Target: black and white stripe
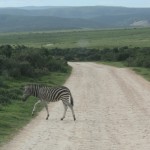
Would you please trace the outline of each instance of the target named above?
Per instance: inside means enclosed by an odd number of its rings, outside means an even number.
[[[23,98],[24,102],[29,96],[33,96],[38,98],[38,100],[35,104],[32,111],[32,116],[35,110],[36,106],[36,105],[42,102],[44,105],[47,111],[47,115],[46,119],[48,119],[49,115],[48,107],[47,103],[50,102],[55,102],[61,100],[63,102],[64,108],[64,113],[62,118],[61,119],[62,121],[65,117],[68,106],[71,109],[74,120],[76,120],[73,108],[73,99],[70,91],[67,87],[63,86],[59,87],[50,87],[42,85],[36,84],[29,84],[31,85],[26,85],[24,91]]]

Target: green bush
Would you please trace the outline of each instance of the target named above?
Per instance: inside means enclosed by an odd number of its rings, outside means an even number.
[[[81,48],[63,49],[58,49],[58,48],[50,50],[50,54],[58,57],[66,59],[68,61],[123,61],[128,66],[145,67],[150,68],[150,48],[141,48],[137,47],[133,48],[129,48],[128,46],[123,46],[125,47],[116,48],[118,47],[114,48],[110,49],[111,48],[106,48],[101,50],[95,49]]]
[[[34,69],[28,61],[22,61],[24,62],[20,62],[19,67],[20,72],[21,76],[30,76],[31,77],[35,75],[34,73]]]
[[[9,45],[5,45],[0,47],[0,74],[8,77],[11,76],[9,77],[19,78],[24,76],[29,77],[38,77],[42,75],[47,74],[52,71],[66,72],[68,68],[67,69],[68,66],[64,58],[60,57],[54,57],[54,55],[51,55],[50,50],[43,48],[38,49],[36,48],[29,48],[24,46],[20,46],[12,47]]]

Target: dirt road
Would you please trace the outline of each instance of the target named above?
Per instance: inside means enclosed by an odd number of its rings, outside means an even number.
[[[150,150],[150,83],[146,81],[128,69],[123,69],[90,63],[69,63],[74,68],[71,76],[65,85],[71,89],[75,105],[74,107],[76,115],[77,121],[74,122],[70,110],[67,113],[67,115],[64,121],[59,121],[63,114],[63,106],[61,102],[55,103],[50,103],[49,107],[50,109],[50,114],[49,121],[45,120],[46,111],[44,110],[32,121],[9,143],[2,148],[2,150]]]

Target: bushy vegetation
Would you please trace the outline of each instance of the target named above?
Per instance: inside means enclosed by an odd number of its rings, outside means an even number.
[[[14,77],[18,78],[24,76],[30,77],[34,77],[45,74],[49,73],[51,71],[56,71],[67,72],[67,62],[62,59],[57,58],[52,56],[48,50],[44,48],[39,49],[24,47],[26,46],[19,46],[13,47],[9,45],[2,45],[4,46],[0,46],[0,74],[3,75]]]
[[[50,50],[51,55],[53,55],[59,57],[63,57],[68,61],[114,61],[122,61],[127,65],[125,66],[134,67],[143,67],[150,68],[150,47],[144,48],[138,48],[140,47],[134,48],[130,48],[126,46],[118,48],[111,48],[113,49],[107,48],[101,50],[97,49],[75,48],[69,49],[58,49],[58,48]]]

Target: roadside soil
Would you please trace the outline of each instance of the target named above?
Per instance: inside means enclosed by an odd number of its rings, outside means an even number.
[[[2,150],[149,150],[150,148],[150,83],[129,69],[123,68],[118,68],[86,62],[73,62],[69,63],[73,68],[72,74],[65,84],[65,86],[69,87],[72,93],[74,100],[74,108],[77,120],[73,122],[71,111],[68,109],[66,117],[62,122],[60,119],[64,113],[62,102],[52,103],[49,104],[50,115],[49,120],[45,120],[46,114],[45,108],[40,112],[38,116],[34,119],[26,126],[9,142],[7,144],[0,148]]]

